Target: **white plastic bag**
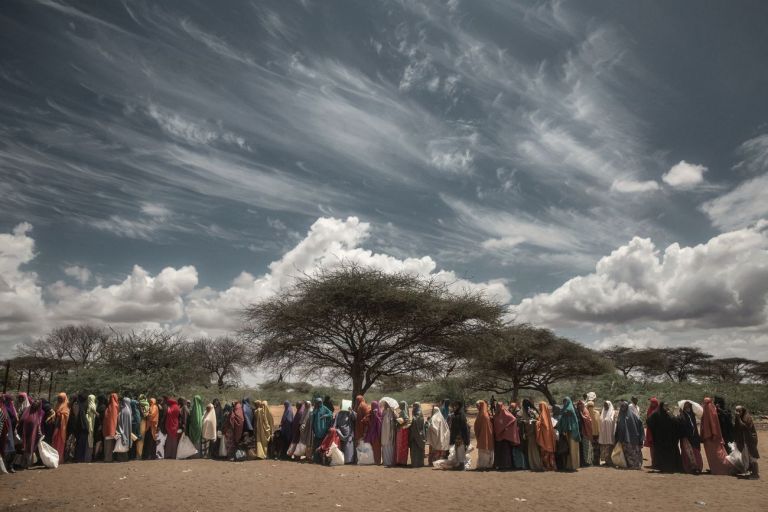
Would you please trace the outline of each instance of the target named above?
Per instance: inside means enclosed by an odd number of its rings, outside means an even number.
[[[176,459],[186,459],[198,453],[198,451],[187,435],[182,434],[181,438],[178,443],[177,454]]]
[[[57,450],[43,440],[39,442],[38,450],[42,463],[48,468],[57,468],[59,464],[59,455]]]
[[[375,461],[374,458],[373,449],[371,444],[366,442],[361,442],[357,448],[357,460],[358,465],[373,465]]]
[[[218,456],[220,457],[224,457],[224,459],[227,455],[227,452],[226,439],[223,435],[219,440],[219,449]]]
[[[298,443],[291,443],[288,448],[287,452],[288,457],[292,457],[294,454],[297,444]]]
[[[306,455],[306,446],[304,443],[298,442],[300,443],[297,443],[296,447],[293,453],[293,456],[297,457],[301,457]]]
[[[164,459],[164,452],[167,435],[162,433],[163,432],[158,431],[156,441],[156,447],[155,445],[157,459]]]
[[[728,443],[731,451],[726,457],[728,461],[732,464],[735,469],[737,473],[746,473],[749,467],[749,463],[748,454],[745,458],[746,453],[742,453],[737,447],[735,443]]]
[[[330,457],[330,466],[337,466],[344,465],[345,460],[344,459],[344,455],[336,444],[337,443],[332,443],[327,455]]]
[[[123,438],[119,433],[115,438],[115,446],[112,453],[126,453],[130,450],[128,444],[124,442]]]

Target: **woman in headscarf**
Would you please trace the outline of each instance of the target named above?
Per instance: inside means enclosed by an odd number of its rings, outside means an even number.
[[[615,410],[612,402],[605,400],[603,406],[598,423],[599,427],[598,441],[600,449],[599,456],[604,462],[606,466],[613,466],[611,456],[612,451],[615,444],[615,436],[616,426],[615,417]]]
[[[468,424],[464,409],[464,405],[462,401],[456,401],[453,406],[454,408],[450,422],[450,436],[451,442],[454,446],[455,450],[457,465],[455,469],[464,470],[466,465],[466,451],[469,446],[470,438]]]
[[[345,464],[349,464],[354,462],[355,453],[354,436],[354,426],[353,415],[351,406],[349,410],[340,410],[336,415],[334,422],[334,428],[336,429],[340,443],[339,448],[344,455]]]
[[[220,445],[222,437],[222,428],[224,424],[223,409],[219,398],[214,398],[212,402],[215,414],[217,429],[217,437],[214,441],[212,448],[211,446],[212,457],[216,458],[218,455],[220,449]]]
[[[368,427],[369,416],[371,407],[367,404],[363,395],[358,395],[356,398],[357,405],[355,410],[356,414],[355,431],[355,447],[359,444],[363,438]]]
[[[300,441],[301,437],[301,427],[304,416],[304,406],[303,402],[296,402],[296,410],[291,423],[288,449],[286,454],[289,459],[293,458],[296,447]]]
[[[528,463],[528,468],[532,471],[542,471],[543,467],[540,450],[536,440],[536,425],[538,418],[538,414],[532,402],[525,398],[522,403],[520,426],[522,426],[526,442],[526,459]]]
[[[117,429],[117,425],[120,413],[119,408],[118,395],[115,393],[111,393],[104,414],[102,428],[104,439],[104,458],[105,462],[111,462],[113,459],[113,451],[115,446]]]
[[[720,423],[718,419],[718,413],[711,399],[708,397],[704,399],[703,412],[701,423],[700,437],[703,443],[711,474],[716,475],[729,475],[734,473],[735,469],[727,458],[727,454],[724,445],[724,440],[720,428]]]
[[[579,418],[570,398],[566,397],[563,401],[563,406],[560,417],[556,427],[560,437],[560,443],[565,447],[567,442],[567,453],[564,453],[564,467],[562,469],[569,471],[576,471],[580,466],[580,446],[581,434],[579,424]]]
[[[758,444],[758,440],[754,422],[746,407],[738,405],[735,409],[736,412],[735,416],[734,435],[736,446],[742,454],[743,459],[748,463],[749,479],[759,479],[759,472],[758,461],[759,457]]]
[[[374,458],[374,464],[379,465],[382,461],[382,442],[383,420],[382,415],[379,410],[379,401],[373,401],[371,402],[365,431],[363,437],[364,442],[371,444]]]
[[[323,465],[330,465],[331,459],[330,451],[334,443],[338,449],[338,447],[340,442],[338,433],[334,427],[330,427],[319,446],[315,450],[315,454],[313,457],[317,462]],[[321,400],[323,407],[326,407],[324,402]]]
[[[6,450],[9,444],[5,441],[9,432],[13,431],[10,420],[5,407],[0,407],[0,466],[10,473],[16,473],[15,469],[13,465],[14,454],[7,455]]]
[[[623,451],[627,464],[627,468],[639,470],[642,466],[642,447],[644,439],[643,423],[630,407],[626,401],[622,401],[620,406],[615,435],[615,439],[616,443],[621,443]]]
[[[430,447],[429,458],[428,462],[430,466],[437,460],[446,459],[450,445],[450,429],[447,421],[444,417],[439,407],[434,406],[430,417],[428,423],[426,440]]]
[[[74,409],[71,413],[76,424],[75,459],[78,462],[85,462],[88,448],[89,427],[87,417],[87,411],[88,405],[86,396],[80,393],[77,397],[77,402],[78,406],[76,412]]]
[[[661,402],[655,411],[647,419],[647,431],[653,438],[652,458],[655,463],[655,469],[661,472],[672,473],[679,472],[683,469],[679,447],[680,435],[680,425],[678,421],[672,417],[665,402]]]
[[[385,400],[382,414],[381,427],[381,442],[382,460],[384,466],[393,466],[395,462],[396,422],[396,417],[395,412]]]
[[[474,430],[476,441],[476,446],[478,453],[478,457],[476,465],[476,470],[487,470],[493,468],[494,464],[494,430],[488,410],[488,404],[483,399],[476,402],[478,412],[474,425]]]
[[[272,415],[269,410],[267,401],[254,401],[254,422],[255,444],[255,454],[257,459],[266,459],[268,456],[268,445],[274,428]]]
[[[445,400],[444,398],[441,408],[441,413],[442,415],[450,425],[451,412],[451,403],[450,399],[446,398]]]
[[[104,460],[104,442],[103,423],[107,405],[107,397],[103,395],[99,395],[96,399],[96,414],[94,426],[94,449],[93,460]]]
[[[724,398],[716,395],[713,402],[716,410],[721,433],[723,440],[726,453],[730,453],[730,443],[734,442],[734,419],[730,409],[727,408]]]
[[[156,448],[157,437],[159,432],[159,409],[156,398],[150,398],[148,402],[149,406],[146,418],[146,427],[142,452],[142,458],[145,460],[153,460],[157,459]]]
[[[586,404],[587,410],[590,416],[592,423],[592,441],[591,439],[592,447],[592,465],[596,466],[600,465],[599,429],[600,427],[600,414],[595,407],[594,401],[590,400]]]
[[[552,422],[549,408],[549,404],[545,401],[539,402],[539,418],[536,424],[536,443],[540,450],[542,464],[544,471],[556,471],[555,460],[555,440],[556,432]]]
[[[59,460],[63,462],[65,455],[65,447],[67,439],[67,428],[70,416],[70,412],[67,395],[62,392],[57,395],[57,403],[55,409],[55,427],[51,445],[59,452]]]
[[[193,401],[188,421],[187,434],[194,446],[198,449],[198,453],[202,453],[202,436],[203,406],[201,395],[195,395]]]
[[[312,413],[312,431],[315,442],[315,445],[319,445],[325,437],[333,420],[333,412],[326,406],[321,398],[315,398],[315,406]],[[320,452],[313,450],[313,456],[314,462],[321,462],[320,457]]]
[[[97,407],[95,395],[88,395],[85,410],[86,428],[88,432],[86,443],[87,447],[84,462],[91,462],[94,456],[96,420],[97,416]]]
[[[692,474],[700,474],[703,469],[703,462],[700,449],[701,441],[697,424],[697,420],[691,402],[685,401],[678,417],[680,436],[680,447],[682,467],[684,472]]]
[[[131,435],[132,433],[132,410],[131,399],[125,396],[122,400],[117,424],[116,437],[120,439],[120,442],[128,448],[128,452],[120,453],[117,454],[117,460],[124,461],[128,460],[128,454],[133,444]]]
[[[234,411],[233,405],[229,403],[225,403],[223,410],[223,417],[224,421],[221,427],[222,436],[221,443],[224,443],[223,448],[220,444],[218,455],[225,453],[224,457],[230,461],[234,457],[235,449],[233,449],[235,443],[234,438],[235,420],[233,419]]]
[[[181,410],[176,400],[169,398],[166,400],[167,406],[165,417],[165,428],[167,437],[165,441],[164,454],[164,459],[176,459],[178,444],[182,430],[180,422]]]
[[[654,441],[652,433],[646,425],[645,434],[644,446],[650,449],[651,457],[651,467],[656,469],[653,446],[654,446]],[[651,415],[657,411],[659,407],[659,402],[656,397],[652,397],[649,402],[649,406],[646,413],[646,419],[645,417],[646,424]]]
[[[137,444],[140,439],[141,441],[141,408],[138,400],[130,399],[131,419],[131,426],[132,442],[129,453],[129,458],[133,460],[141,457],[141,452],[137,450]]]
[[[517,402],[510,402],[508,411],[513,415],[518,433],[519,444],[512,446],[512,469],[517,470],[522,470],[527,469],[527,444],[525,438],[525,426],[523,420],[521,408]]]
[[[294,418],[294,413],[290,401],[287,400],[283,402],[284,409],[279,426],[279,453],[278,457],[281,459],[287,459],[287,452],[292,440],[292,426]]]
[[[65,456],[64,462],[75,461],[77,441],[80,431],[80,402],[77,394],[71,394],[68,401],[70,412],[66,429],[67,433],[67,437],[64,450]]]
[[[406,466],[408,462],[410,435],[409,430],[411,423],[411,419],[408,410],[408,404],[404,401],[399,402],[400,408],[399,416],[396,420],[397,424],[396,439],[395,461],[396,465]]]
[[[177,402],[179,409],[179,428],[182,432],[179,432],[179,440],[181,436],[187,434],[188,428],[188,423],[190,418],[191,412],[191,405],[188,400],[183,397],[179,397]]]
[[[580,442],[580,467],[586,467],[591,466],[593,458],[592,438],[593,434],[593,428],[592,417],[583,400],[579,400],[577,403],[581,441]]]
[[[494,452],[494,463],[496,468],[500,470],[507,470],[514,468],[512,452],[513,447],[520,444],[519,431],[516,417],[506,409],[503,402],[499,401],[496,406],[496,412],[493,418]]]
[[[312,461],[312,451],[314,443],[313,432],[313,413],[311,401],[305,401],[304,406],[304,412],[302,418],[300,442],[305,446],[305,454],[301,457],[305,457],[307,461]],[[319,439],[317,442],[321,442]]]
[[[138,399],[139,413],[139,420],[138,439],[135,443],[136,449],[135,447],[136,454],[138,459],[143,459],[144,453],[143,447],[147,436],[147,417],[150,405],[149,402],[144,394],[140,394]]]
[[[242,401],[242,412],[244,420],[244,432],[253,433],[253,408],[249,397],[245,397]]]
[[[415,468],[419,468],[424,467],[425,450],[426,440],[426,426],[421,407],[420,402],[414,402],[412,409],[411,422],[409,429],[409,442],[411,466]]]
[[[217,426],[215,409],[212,403],[208,403],[206,406],[206,410],[202,419],[201,434],[201,458],[212,458],[213,454],[212,449],[217,438]]]
[[[43,412],[39,400],[35,400],[31,406],[26,408],[22,414],[19,426],[22,442],[22,467],[26,468],[32,465],[32,459],[39,442],[41,435],[40,426]]]
[[[13,396],[10,393],[3,395],[3,405],[5,421],[8,423],[8,428],[4,429],[2,438],[0,438],[7,467],[13,469],[13,461],[15,454],[15,442],[14,433],[17,429],[20,417],[14,404]]]
[[[168,396],[163,396],[158,399],[159,421],[159,428],[161,433],[167,436],[166,426],[166,421],[165,421],[168,408]]]

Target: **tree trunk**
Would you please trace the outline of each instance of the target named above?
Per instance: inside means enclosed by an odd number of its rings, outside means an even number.
[[[539,390],[545,397],[551,405],[555,405],[556,403],[554,396],[552,394],[547,386],[545,386]]]
[[[218,389],[222,390],[225,384],[224,377],[224,375],[218,375],[217,373],[217,383]]]
[[[352,392],[352,401],[354,405],[355,398],[359,395],[362,395],[366,389],[364,389],[364,377],[362,369],[360,368],[358,364],[354,364],[351,370]]]
[[[513,383],[512,396],[512,401],[516,403],[518,402],[519,392],[520,390],[518,381]]]

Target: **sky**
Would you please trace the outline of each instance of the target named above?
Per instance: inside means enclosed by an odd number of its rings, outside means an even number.
[[[86,322],[123,329],[165,328],[192,336],[225,334],[240,327],[242,308],[290,286],[301,273],[347,261],[445,279],[454,288],[480,290],[508,306],[508,319],[547,327],[590,346],[696,346],[716,355],[768,359],[768,33],[766,1],[597,2],[474,0],[299,1],[4,1],[0,5],[0,358],[57,325]]]

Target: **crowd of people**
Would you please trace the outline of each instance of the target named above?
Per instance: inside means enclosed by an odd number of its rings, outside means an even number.
[[[420,403],[409,404],[388,398],[368,403],[362,395],[337,410],[330,397],[294,403],[284,402],[281,420],[276,426],[267,402],[247,398],[223,404],[216,398],[205,405],[200,395],[192,399],[131,397],[58,394],[54,403],[20,393],[15,397],[5,393],[0,411],[0,456],[9,473],[39,463],[38,450],[44,439],[58,454],[58,462],[125,461],[197,457],[227,460],[281,459],[330,465],[357,464],[468,469],[471,457],[477,470],[575,471],[587,465],[642,469],[642,446],[650,448],[652,469],[663,472],[701,473],[703,469],[702,446],[712,475],[743,475],[758,479],[757,433],[750,413],[740,405],[731,412],[721,398],[705,398],[702,405],[692,401],[680,401],[677,414],[665,403],[651,397],[643,422],[637,401],[603,401],[600,411],[595,407],[596,395],[590,392],[575,403],[566,397],[560,406],[526,399],[506,404],[495,399],[477,401],[477,415],[472,427],[476,444],[471,447],[470,428],[463,401],[446,400],[426,417]]]

